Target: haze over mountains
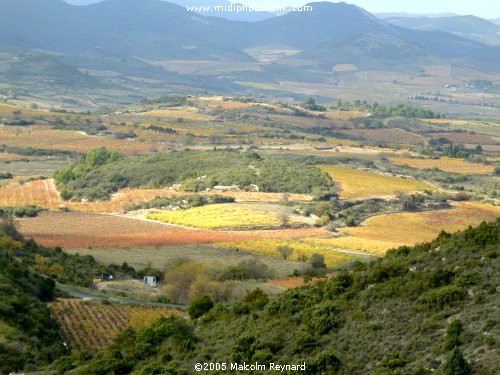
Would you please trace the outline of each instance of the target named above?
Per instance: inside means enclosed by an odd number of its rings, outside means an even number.
[[[73,6],[61,0],[0,0],[0,50],[13,54],[31,52],[61,64],[66,64],[81,71],[98,70],[143,77],[150,79],[165,79],[184,85],[193,78],[169,75],[161,61],[208,61],[241,64],[261,63],[258,69],[231,69],[239,72],[217,77],[210,77],[195,83],[198,87],[213,88],[220,84],[227,88],[229,83],[243,80],[266,81],[277,79],[316,82],[338,65],[352,65],[358,70],[374,70],[418,72],[423,65],[459,66],[486,72],[500,72],[500,46],[484,44],[470,38],[490,42],[482,37],[488,34],[493,36],[500,27],[476,17],[457,17],[424,19],[390,18],[387,22],[354,5],[326,2],[312,3],[313,12],[292,13],[255,22],[238,22],[216,17],[207,17],[188,11],[182,6],[158,0],[107,0],[86,6]],[[4,61],[0,65],[0,73],[9,71],[13,67]]]
[[[500,25],[494,23],[475,16],[451,16],[449,17],[396,17],[386,18],[385,21],[391,24],[412,29],[424,31],[439,31],[448,32],[463,37],[494,45],[500,45]]]

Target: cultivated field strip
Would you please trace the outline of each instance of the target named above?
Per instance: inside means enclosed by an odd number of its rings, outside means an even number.
[[[0,188],[0,206],[11,206],[34,205],[53,210],[57,210],[61,207],[66,207],[74,211],[102,213],[112,213],[123,212],[125,205],[148,201],[158,197],[168,197],[193,195],[193,193],[172,191],[168,189],[124,189],[113,195],[111,200],[99,202],[80,202],[62,201],[53,179],[40,180],[32,181],[22,185],[16,183]],[[237,202],[277,202],[284,199],[284,195],[280,193],[252,192],[202,192],[198,194],[207,196],[217,194],[228,197],[234,197]],[[311,201],[314,197],[304,194],[287,194],[286,197],[289,201]]]
[[[429,159],[431,158],[390,158],[390,161],[399,165],[407,165],[410,167],[418,169],[433,169],[435,168],[446,172],[464,174],[489,174],[494,172],[496,166],[468,162],[461,159],[451,158]]]

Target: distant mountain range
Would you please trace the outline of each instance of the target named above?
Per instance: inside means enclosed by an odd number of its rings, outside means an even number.
[[[193,81],[192,77],[173,77],[156,62],[171,60],[182,61],[216,61],[240,63],[256,63],[265,61],[249,50],[278,51],[260,71],[249,71],[239,76],[213,77],[204,85],[211,87],[217,79],[265,81],[277,77],[284,80],[315,80],[318,72],[332,72],[333,65],[352,64],[361,70],[418,71],[422,66],[431,64],[465,66],[473,69],[494,72],[500,72],[500,47],[484,44],[472,39],[480,39],[479,35],[495,35],[498,25],[475,17],[408,18],[394,17],[384,21],[354,5],[327,2],[311,3],[313,12],[296,12],[254,22],[239,22],[216,17],[206,17],[189,11],[183,6],[158,0],[108,0],[82,7],[71,5],[62,0],[0,0],[0,51],[48,53],[54,59],[84,71],[93,69],[155,79],[167,77],[180,84]]]
[[[441,31],[451,33],[466,38],[472,39],[481,42],[496,45],[500,45],[500,25],[494,23],[475,16],[453,16],[449,17],[395,17],[383,19],[384,21],[397,26],[423,31]]]

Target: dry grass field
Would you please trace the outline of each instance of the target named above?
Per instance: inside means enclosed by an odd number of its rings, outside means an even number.
[[[390,161],[399,165],[407,165],[413,168],[420,169],[431,169],[436,168],[445,172],[465,174],[489,174],[494,172],[495,168],[493,165],[487,165],[476,163],[472,163],[461,159],[449,158],[432,159],[408,158],[390,158]]]
[[[437,236],[441,231],[454,232],[465,229],[469,226],[477,226],[483,221],[492,221],[500,216],[500,207],[479,203],[466,202],[458,204],[452,209],[425,212],[409,213],[399,213],[377,216],[367,219],[360,227],[347,228],[343,230],[345,237],[324,239],[325,238],[309,239],[305,242],[317,244],[370,252],[377,255],[382,255],[389,249],[404,245],[410,245],[431,240]]]
[[[387,196],[393,195],[397,192],[408,192],[421,191],[427,189],[435,190],[437,188],[429,183],[410,178],[405,178],[379,174],[373,172],[360,170],[336,165],[323,165],[318,167],[328,173],[333,180],[339,185],[340,191],[340,197],[343,199],[359,199],[372,197]]]
[[[232,249],[224,249],[210,245],[186,245],[182,246],[164,246],[141,248],[129,248],[125,249],[121,248],[97,249],[63,249],[70,254],[90,255],[94,257],[97,261],[107,265],[125,262],[137,269],[142,269],[147,266],[151,266],[160,270],[164,270],[169,263],[180,258],[187,258],[203,265],[208,269],[215,269],[220,270],[230,266],[234,266],[239,264],[244,261],[255,260],[273,270],[273,276],[278,277],[285,277],[293,273],[294,270],[301,267],[296,262],[288,261],[279,258],[239,251]]]
[[[33,159],[33,157],[28,157],[20,155],[10,153],[6,153],[2,152],[1,154],[0,152],[0,162],[8,162],[22,160]]]
[[[105,304],[97,302],[88,302],[77,299],[59,299],[51,305],[51,309],[55,316],[59,324],[64,338],[73,352],[77,352],[84,350],[94,353],[101,351],[111,344],[116,335],[127,327],[141,328],[163,316],[180,316],[183,314],[177,310],[161,308],[152,308],[136,306],[130,306]]]
[[[22,116],[35,116],[40,117],[45,116],[54,116],[58,114],[46,111],[39,110],[35,110],[18,106],[13,105],[4,103],[0,103],[0,116],[12,116],[16,114],[14,112],[20,112]]]
[[[186,210],[155,213],[146,214],[148,219],[156,220],[167,223],[204,229],[243,228],[277,227],[281,225],[278,218],[274,216],[257,212],[249,208],[233,205],[235,204],[216,204],[193,208]]]
[[[242,241],[254,239],[288,239],[298,237],[310,237],[323,236],[330,233],[323,229],[315,228],[271,230],[228,231],[185,230],[171,225],[138,220],[120,216],[72,212],[45,212],[34,218],[25,218],[19,220],[21,232],[28,238],[33,238],[44,246],[60,246],[64,248],[133,248],[163,246],[174,246],[198,244],[210,244],[218,242]]]
[[[224,248],[240,250],[258,254],[277,257],[282,257],[278,250],[278,247],[283,246],[288,246],[294,250],[289,259],[293,261],[306,261],[313,254],[317,253],[323,255],[325,259],[325,263],[330,267],[353,260],[360,257],[355,255],[316,245],[295,239],[285,240],[253,240],[237,242],[226,242],[218,243],[215,245]]]

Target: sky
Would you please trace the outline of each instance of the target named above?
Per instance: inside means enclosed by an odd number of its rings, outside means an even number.
[[[475,15],[486,19],[500,18],[500,0],[416,0],[348,0],[346,2],[358,5],[373,13],[382,12],[428,13],[454,13],[464,15]],[[231,2],[238,2],[250,5],[302,5],[311,1],[307,0],[234,0]],[[81,5],[100,1],[102,0],[64,0],[67,2],[77,5]],[[204,0],[193,0],[193,4],[197,3],[202,4]]]

